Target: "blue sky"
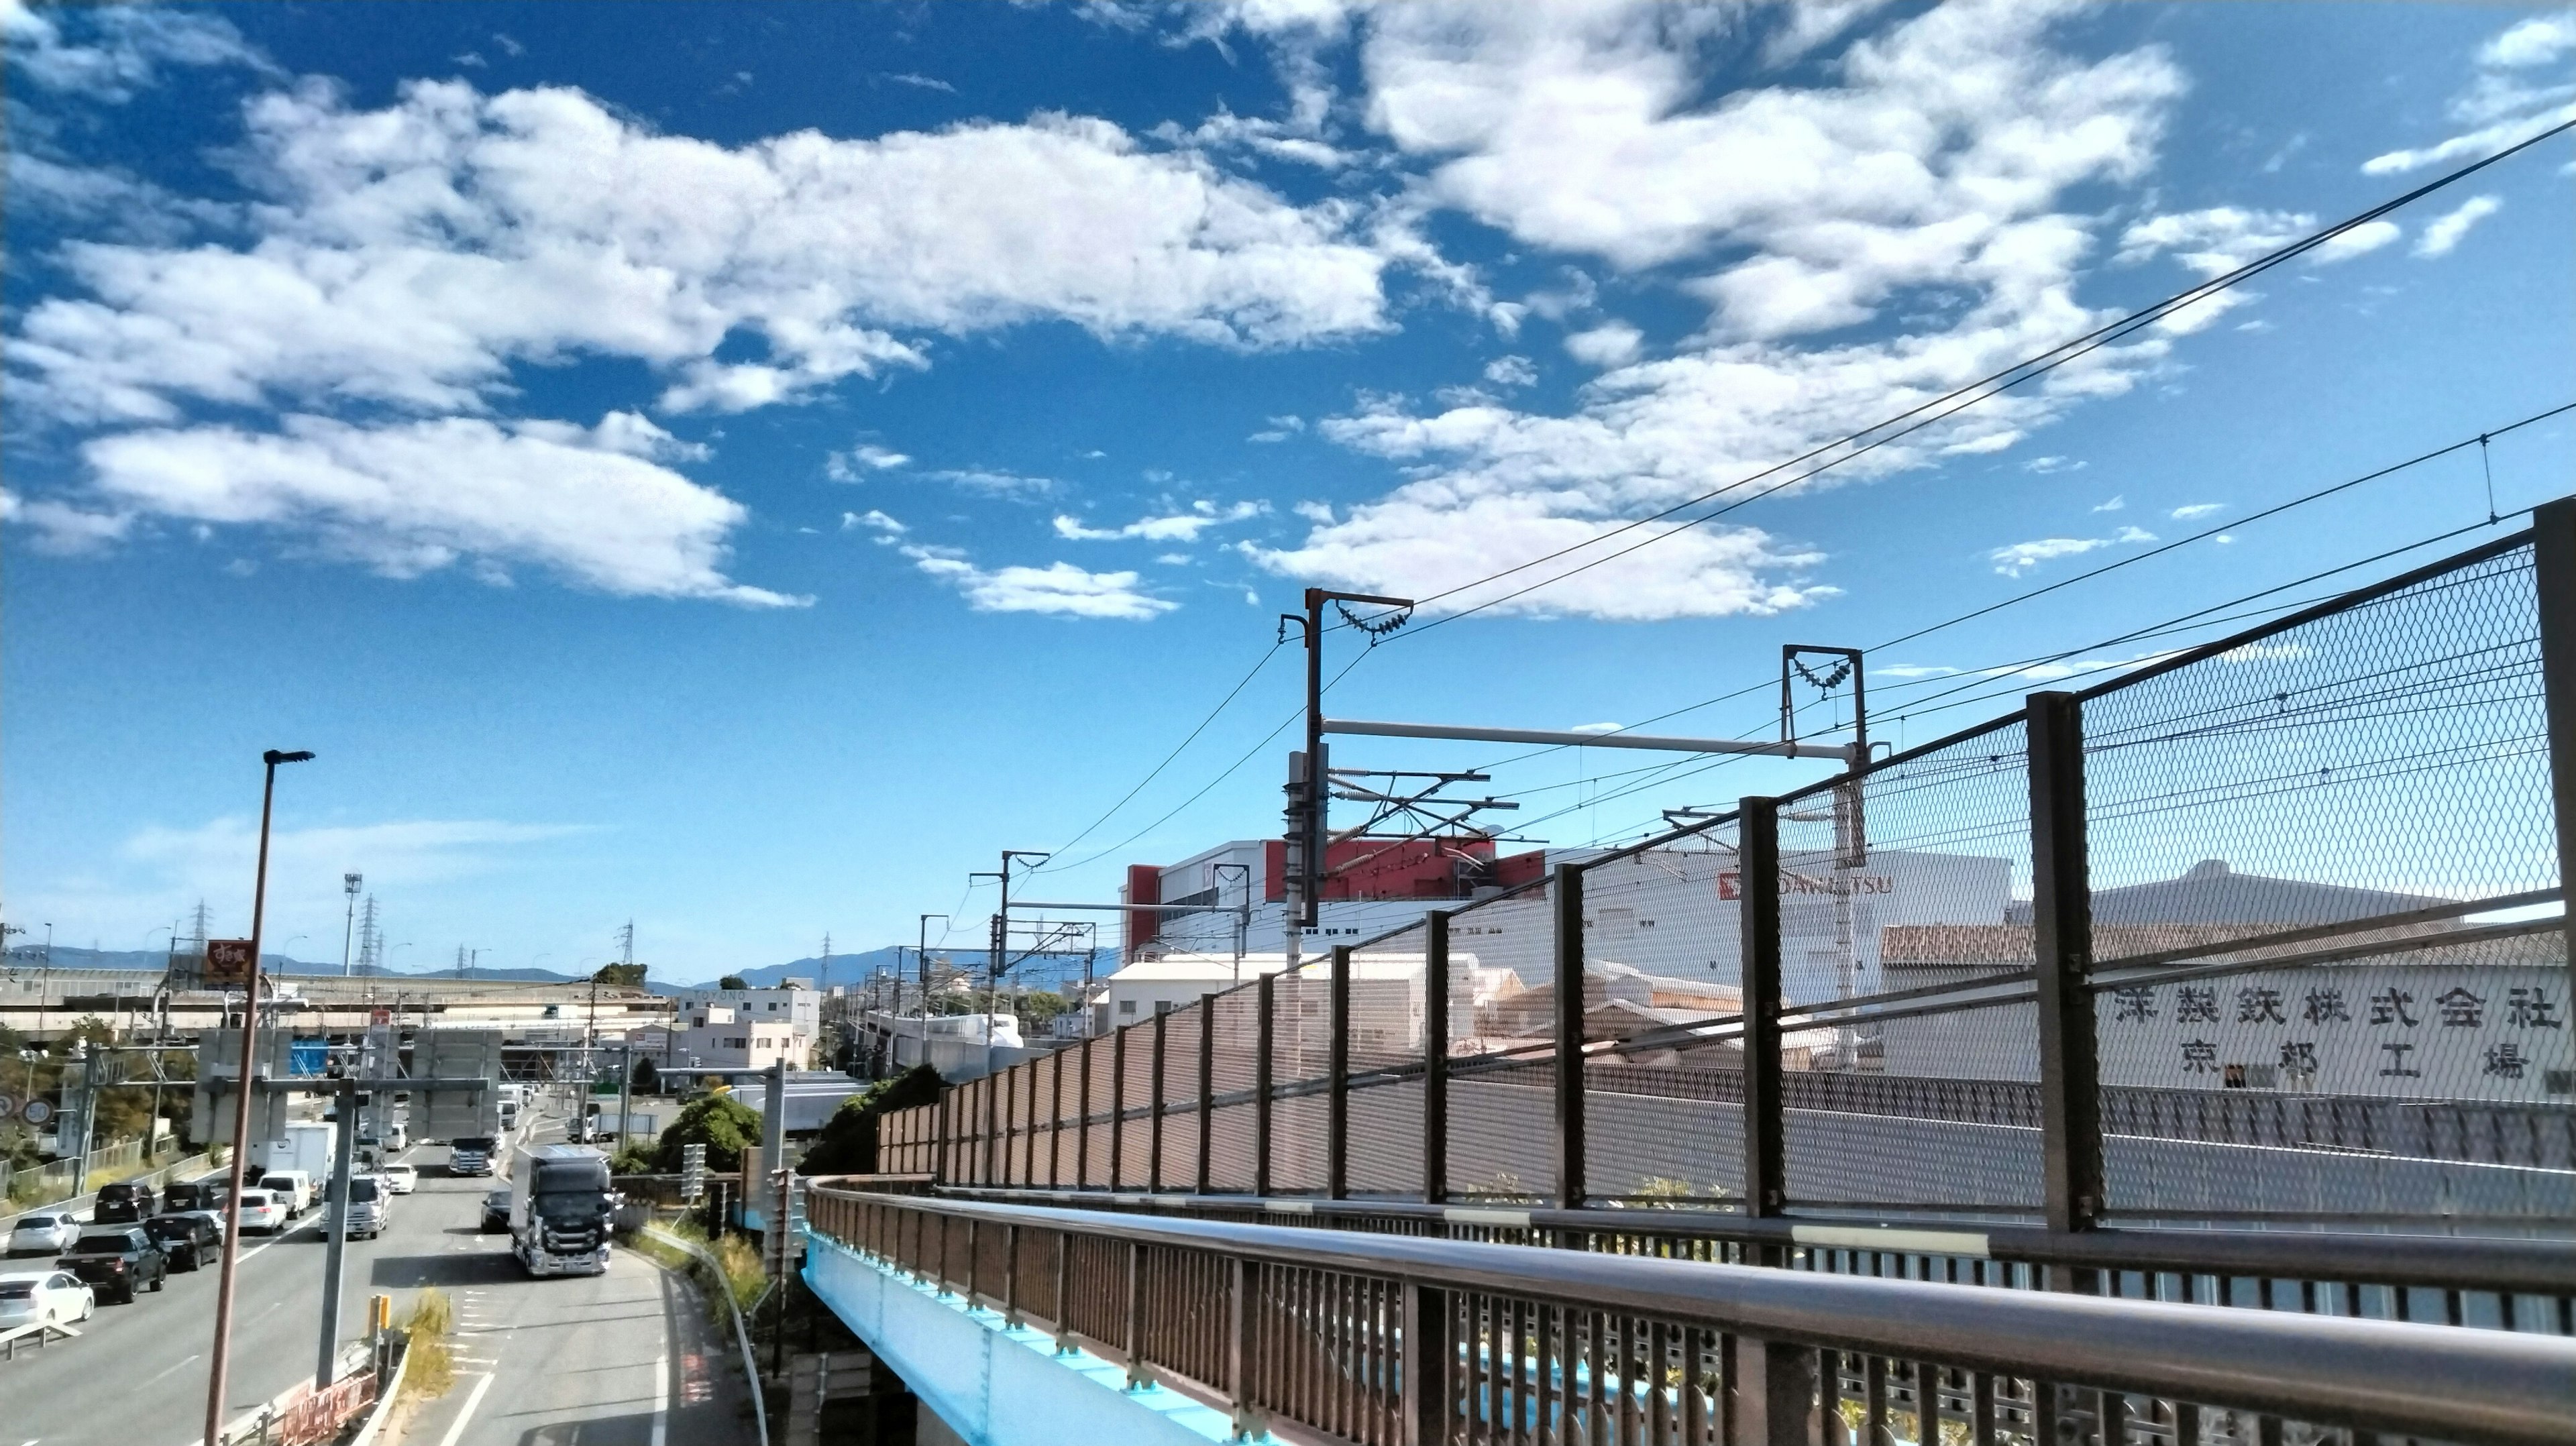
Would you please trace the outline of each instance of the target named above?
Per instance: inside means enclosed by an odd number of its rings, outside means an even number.
[[[1273,831],[1300,673],[1274,626],[1308,583],[1445,598],[1347,672],[1335,713],[1556,728],[1668,718],[1659,731],[1763,733],[1781,642],[1868,645],[2576,398],[2569,140],[2557,138],[2051,378],[1709,525],[1604,533],[1867,425],[2568,118],[2576,95],[2576,11],[2463,6],[2129,5],[1037,6],[392,5],[58,10],[5,3],[9,92],[0,858],[9,919],[110,948],[142,948],[202,894],[222,931],[244,929],[261,747],[316,749],[283,783],[272,939],[302,958],[336,950],[343,870],[367,872],[400,966],[597,963],[631,916],[642,956],[671,978],[911,938],[917,912],[984,913],[964,877],[1004,848],[1070,848],[1045,894],[1106,899],[1122,866]],[[1880,737],[1920,743],[2061,675],[2173,644],[2087,644],[2486,518],[2486,479],[2471,451],[1869,657]],[[1721,802],[1814,775],[1769,761],[1640,778],[1653,756],[1590,748],[1498,767],[1528,835],[1566,846],[1637,835],[1667,805]],[[2571,490],[2564,419],[2501,437],[2487,455],[2505,511]],[[1462,767],[1521,750],[1346,743],[1337,764]],[[2067,664],[1995,677],[1947,713],[1904,706],[1988,667],[2065,652]],[[1098,822],[1258,662],[1251,684],[1129,804]],[[1500,595],[1652,535],[1652,544],[1504,602]],[[1570,546],[1564,564],[1475,581]]]

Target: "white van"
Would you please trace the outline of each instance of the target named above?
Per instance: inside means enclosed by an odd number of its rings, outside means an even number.
[[[310,1174],[301,1170],[267,1171],[257,1182],[258,1187],[277,1196],[289,1220],[298,1217],[310,1210],[317,1199],[317,1184]]]

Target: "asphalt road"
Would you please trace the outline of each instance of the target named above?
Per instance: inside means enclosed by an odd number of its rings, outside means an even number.
[[[606,1276],[529,1280],[507,1253],[507,1236],[479,1232],[479,1203],[496,1179],[446,1177],[443,1147],[421,1147],[405,1156],[421,1168],[417,1193],[396,1199],[389,1228],[379,1239],[349,1242],[342,1320],[344,1339],[363,1334],[368,1296],[391,1293],[398,1321],[421,1285],[439,1285],[455,1300],[459,1313],[457,1388],[424,1409],[405,1439],[414,1446],[710,1446],[742,1439],[748,1428],[738,1364],[707,1337],[701,1312],[684,1287],[641,1257],[620,1249]],[[193,1446],[201,1440],[217,1271],[171,1275],[167,1288],[128,1305],[101,1305],[82,1337],[0,1362],[0,1446]],[[248,1238],[238,1277],[227,1421],[311,1377],[316,1362],[324,1250],[318,1209],[285,1235]]]

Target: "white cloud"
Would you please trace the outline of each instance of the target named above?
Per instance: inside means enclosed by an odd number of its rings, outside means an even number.
[[[2390,174],[2491,154],[2551,126],[2576,117],[2576,76],[2564,72],[2537,79],[2528,74],[2576,53],[2576,9],[2520,19],[2482,46],[2476,58],[2477,73],[2469,88],[2455,97],[2449,108],[2452,120],[2467,129],[2428,146],[2398,149],[2372,157],[2361,167],[2365,174]]]
[[[2430,223],[2425,229],[2414,249],[2416,257],[2431,259],[2448,255],[2478,222],[2501,208],[2501,199],[2492,195],[2477,195]]]
[[[2120,511],[2124,509],[2126,505],[2124,495],[2118,495],[2093,507],[2091,511],[2095,513],[2107,513]]]
[[[1906,680],[1957,675],[1961,670],[1955,667],[1939,665],[1898,664],[1875,667],[1870,670],[1872,674]]]
[[[2081,470],[2088,465],[2085,461],[2074,460],[2058,455],[2049,455],[2030,459],[2022,464],[2024,470],[2037,474],[2046,475],[2069,471]]]
[[[1482,373],[1484,379],[1495,386],[1513,388],[1531,386],[1537,381],[1537,373],[1529,358],[1518,355],[1504,355],[1488,363]]]
[[[10,354],[24,396],[73,419],[171,420],[190,397],[237,405],[346,398],[422,411],[478,411],[506,390],[511,365],[598,355],[639,359],[666,373],[665,408],[736,410],[805,397],[838,379],[927,364],[920,346],[897,332],[963,335],[1051,318],[1107,335],[1159,334],[1236,347],[1289,346],[1387,329],[1381,254],[1348,233],[1356,213],[1338,201],[1303,210],[1190,154],[1152,153],[1111,123],[1056,115],[851,141],[802,132],[734,147],[643,130],[578,91],[540,88],[486,96],[463,82],[422,83],[383,110],[355,111],[325,85],[263,95],[249,103],[242,166],[268,197],[247,247],[75,243],[62,259],[87,296],[49,296],[26,311]],[[757,338],[767,356],[719,364],[716,348],[738,334]]]
[[[1625,366],[1635,361],[1641,353],[1642,332],[1626,323],[1610,322],[1600,326],[1568,335],[1564,342],[1565,350],[1576,360],[1592,366],[1607,368]]]
[[[2225,510],[2225,504],[2207,503],[2187,505],[2173,509],[2169,514],[2171,519],[2185,521],[2198,519]]]
[[[874,540],[881,544],[889,545],[910,531],[906,525],[881,510],[872,509],[864,513],[842,513],[841,530],[848,531],[866,529],[876,534]]]
[[[1028,612],[1127,620],[1148,620],[1179,605],[1138,590],[1139,573],[1131,571],[1093,573],[1061,560],[1045,568],[1014,565],[991,571],[980,570],[952,549],[903,548],[921,571],[957,588],[976,612]]]
[[[5,38],[9,65],[40,87],[96,101],[124,102],[155,81],[160,67],[237,65],[268,73],[275,68],[220,15],[147,5],[31,6],[23,0],[0,0],[0,38]]]
[[[613,414],[594,429],[545,421],[505,427],[474,417],[362,426],[315,416],[288,416],[277,433],[257,433],[226,426],[142,429],[93,439],[81,447],[99,502],[123,514],[271,529],[322,554],[360,561],[389,576],[408,577],[460,564],[491,576],[512,565],[534,565],[614,595],[717,599],[759,606],[794,605],[802,600],[732,582],[723,575],[727,536],[747,515],[741,505],[658,464],[686,450],[639,416]]]
[[[952,94],[956,94],[956,88],[952,83],[918,73],[906,72],[902,73],[880,73],[878,78],[906,86]]]
[[[974,467],[933,471],[926,475],[966,491],[991,496],[1028,499],[1053,493],[1058,485],[1054,479],[993,468]]]
[[[2082,264],[2111,208],[2075,189],[2142,178],[2183,76],[2155,46],[2085,60],[2056,50],[2049,33],[2064,8],[1967,0],[1880,24],[1814,74],[1707,95],[1703,45],[1731,35],[1723,17],[1616,0],[1583,7],[1424,3],[1371,12],[1358,42],[1370,123],[1403,153],[1433,165],[1421,196],[1502,229],[1516,243],[1681,281],[1713,308],[1707,329],[1672,356],[1620,365],[1583,387],[1565,416],[1525,412],[1487,396],[1425,412],[1385,397],[1317,425],[1328,440],[1403,465],[1409,481],[1286,548],[1254,554],[1273,571],[1424,597],[1722,487],[2089,330],[2107,318],[2074,296]],[[1503,606],[1643,619],[1789,607],[1815,595],[1805,549],[1723,524],[1677,532],[1660,523],[1597,548],[1602,553],[1656,536],[1654,545]],[[2171,343],[2148,338],[2104,352],[1830,473],[1833,483],[1886,475],[1951,455],[2006,447],[2083,399],[2121,391]],[[1597,328],[1598,285],[1573,268],[1566,288],[1526,298],[1531,312]],[[1597,555],[1589,549],[1438,604],[1473,606]],[[1873,333],[1817,337],[1864,320],[1881,323]]]
[[[832,480],[842,482],[860,482],[867,471],[885,471],[905,466],[912,460],[908,455],[875,445],[863,443],[845,452],[837,451],[829,453],[826,460],[826,475]]]
[[[1995,548],[1988,556],[1998,574],[2018,578],[2043,563],[2123,544],[2156,541],[2154,535],[2134,527],[2123,527],[2114,536],[2106,538],[2044,538]]]
[[[1305,430],[1306,424],[1303,418],[1294,414],[1268,417],[1266,428],[1248,435],[1247,440],[1256,443],[1271,444],[1285,441],[1295,434]]]
[[[2376,220],[2354,227],[2324,241],[2303,258],[2311,265],[2330,264],[2374,251],[2398,240],[2403,233],[2396,223],[2383,220]]]
[[[1222,509],[1203,499],[1182,513],[1144,518],[1117,528],[1097,529],[1085,526],[1075,517],[1058,514],[1053,523],[1057,535],[1065,539],[1087,541],[1133,539],[1167,542],[1194,542],[1205,529],[1264,515],[1269,509],[1263,503],[1246,501]]]
[[[2316,231],[2319,222],[2312,214],[2222,206],[2186,212],[2161,214],[2131,224],[2121,235],[2117,261],[2133,265],[2164,254],[2204,281],[2224,275]],[[2156,329],[2172,336],[2202,331],[2232,310],[2259,300],[2261,294],[2240,286],[2202,298],[2160,319]],[[2392,222],[2372,221],[2342,233],[2305,253],[2308,265],[2334,264],[2378,249],[2399,239],[2400,229]]]

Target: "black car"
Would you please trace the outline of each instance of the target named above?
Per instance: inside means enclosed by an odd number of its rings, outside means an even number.
[[[171,1183],[164,1188],[161,1207],[164,1212],[220,1209],[223,1197],[223,1179],[211,1176],[199,1181]]]
[[[157,1214],[159,1202],[153,1187],[147,1183],[135,1181],[120,1181],[105,1185],[98,1190],[93,1217],[99,1223],[141,1222]]]
[[[480,1229],[486,1233],[509,1230],[511,1214],[511,1189],[502,1186],[487,1193],[482,1207]]]
[[[163,1250],[169,1270],[192,1272],[210,1260],[220,1247],[221,1229],[203,1215],[172,1213],[157,1216],[143,1223],[146,1234]]]
[[[139,1224],[86,1231],[58,1264],[91,1285],[99,1296],[123,1303],[132,1303],[141,1289],[160,1290],[166,1285],[167,1257]]]

